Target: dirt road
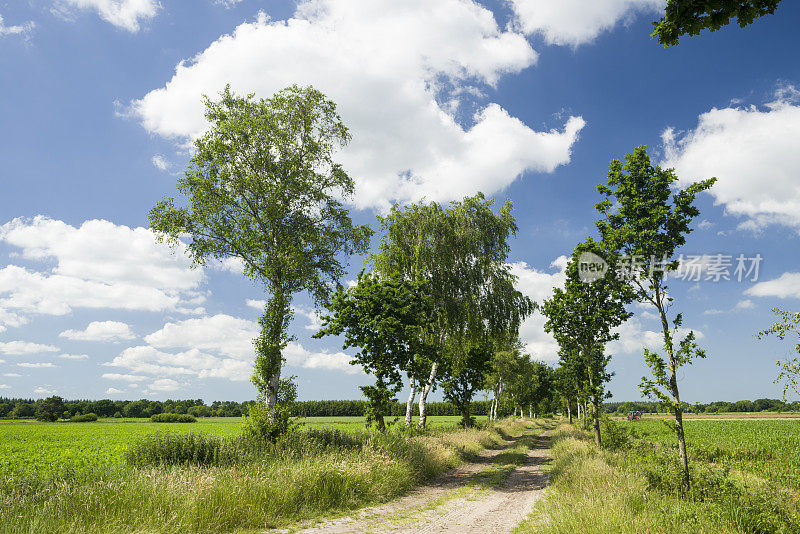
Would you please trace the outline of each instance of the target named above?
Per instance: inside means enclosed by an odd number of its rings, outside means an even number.
[[[438,478],[403,498],[381,505],[362,509],[352,516],[321,523],[298,532],[314,534],[375,533],[439,533],[480,534],[509,532],[530,513],[534,504],[544,493],[549,475],[541,470],[541,466],[548,461],[549,432],[539,435],[542,429],[534,429],[497,449],[485,451],[478,461],[466,464]],[[523,443],[531,447],[519,467],[503,466],[504,453],[514,449]]]

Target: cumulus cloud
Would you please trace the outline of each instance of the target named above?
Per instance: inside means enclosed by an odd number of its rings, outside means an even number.
[[[762,106],[715,108],[699,116],[697,127],[682,134],[669,127],[662,135],[665,151],[663,166],[674,167],[682,185],[704,178],[717,177],[718,181],[710,191],[717,203],[723,205],[728,213],[746,218],[739,227],[758,230],[770,224],[781,224],[800,231],[800,108],[797,89],[788,85],[777,92],[774,100]]]
[[[19,258],[44,264],[40,271],[16,265],[8,265],[0,270],[0,322],[15,326],[25,321],[24,313],[64,315],[79,307],[192,313],[202,312],[200,305],[205,297],[196,290],[204,277],[202,270],[193,268],[181,245],[174,253],[167,245],[157,243],[153,234],[145,228],[130,228],[102,220],[85,221],[79,228],[60,221],[40,216],[31,219],[16,218],[0,227],[0,242],[20,249]]]
[[[24,368],[54,368],[59,367],[49,362],[23,362],[16,365]]]
[[[262,13],[255,21],[242,24],[191,59],[180,63],[168,84],[131,103],[131,110],[149,132],[185,143],[206,130],[201,94],[216,95],[229,81],[236,92],[266,97],[293,83],[314,85],[334,100],[345,123],[352,129],[353,141],[338,157],[357,182],[356,206],[386,208],[391,201],[450,200],[481,190],[490,195],[501,190],[526,172],[550,172],[569,161],[571,149],[585,123],[581,117],[571,117],[557,129],[536,132],[482,95],[505,75],[516,73],[536,63],[537,55],[522,34],[500,29],[491,12],[471,0],[410,1],[366,0],[339,3],[332,0],[301,0],[292,19],[273,21]]]
[[[550,270],[555,272],[541,271],[528,266],[525,262],[511,263],[511,273],[518,277],[517,289],[534,301],[540,303],[551,296],[554,287],[562,287],[566,278],[565,271],[568,260],[567,256],[560,256],[550,263]],[[537,310],[521,324],[519,334],[526,350],[534,359],[548,361],[558,361],[558,345],[552,335],[544,331],[545,317]]]
[[[59,336],[72,340],[83,341],[117,341],[134,339],[135,337],[132,333],[129,326],[125,323],[114,321],[94,321],[89,324],[85,330],[67,330],[60,333]]]
[[[11,35],[18,35],[26,38],[35,27],[35,23],[31,21],[26,22],[20,25],[6,25],[2,15],[0,15],[0,37]]]
[[[6,384],[0,384],[0,389],[10,389],[10,386]]]
[[[60,348],[50,345],[19,341],[11,341],[9,342],[0,342],[0,353],[10,355],[26,355],[43,353],[48,352],[58,352]]]
[[[146,345],[127,348],[111,361],[103,365],[124,368],[139,375],[130,379],[138,381],[151,376],[178,376],[202,378],[223,378],[236,381],[246,381],[251,377],[254,354],[252,340],[259,334],[259,325],[255,322],[221,314],[213,316],[189,319],[174,323],[168,323],[161,329],[145,337]],[[351,357],[344,353],[310,352],[300,344],[291,342],[284,351],[287,365],[312,369],[326,369],[343,371],[350,374],[361,372],[361,368],[348,365]],[[103,377],[120,377],[125,375],[110,374]]]
[[[300,307],[293,307],[293,312],[297,315],[303,317],[308,321],[304,328],[311,331],[316,332],[322,328],[322,323],[320,314],[315,309],[311,309]]]
[[[124,390],[120,390],[116,388],[110,387],[105,390],[105,394],[109,394],[111,395],[116,394],[120,394],[124,393]]]
[[[548,44],[576,46],[591,42],[602,33],[612,30],[619,23],[629,24],[638,14],[654,14],[663,13],[665,0],[563,0],[509,0],[515,16],[514,24],[522,31],[528,34],[537,34],[542,36]]]
[[[42,386],[39,386],[33,390],[34,393],[40,395],[53,395],[58,392],[56,391],[58,390],[52,389],[48,389]]]
[[[72,17],[72,12],[77,9],[82,10],[93,10],[104,20],[119,28],[135,33],[140,30],[142,22],[150,20],[154,18],[161,6],[158,0],[58,0],[53,10],[54,14],[68,19]]]
[[[800,299],[800,272],[787,272],[775,279],[757,283],[745,290],[745,295],[756,297],[775,297],[783,299],[788,298],[796,298]]]
[[[63,353],[65,354],[61,354],[57,357],[64,359],[75,360],[86,360],[90,357],[86,354],[78,354],[76,355]]]
[[[171,379],[158,379],[148,386],[148,390],[151,392],[169,392],[174,391],[180,388],[180,384],[176,381]]]

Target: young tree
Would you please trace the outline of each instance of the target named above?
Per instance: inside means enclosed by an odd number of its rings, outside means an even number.
[[[738,25],[742,28],[752,23],[755,19],[768,14],[773,14],[781,0],[668,0],[664,16],[657,22],[653,23],[655,29],[651,36],[657,37],[660,43],[666,47],[677,44],[680,37],[684,35],[698,35],[703,29],[708,29],[713,32],[728,24],[731,18],[736,18]]]
[[[589,238],[576,247],[566,269],[566,279],[564,288],[555,288],[552,297],[544,302],[540,309],[546,318],[545,330],[553,333],[564,354],[579,356],[586,375],[589,395],[592,400],[593,412],[593,426],[596,444],[601,445],[599,418],[600,402],[604,395],[604,384],[611,378],[606,369],[610,358],[604,354],[605,344],[618,338],[619,334],[611,331],[626,321],[632,315],[624,308],[634,297],[625,283],[617,276],[612,267],[593,281],[582,279],[579,273],[588,254],[590,258],[608,256],[601,246]],[[613,265],[613,259],[607,260]]]
[[[800,312],[793,313],[776,307],[772,309],[773,313],[780,319],[767,329],[759,332],[755,335],[759,339],[773,334],[780,340],[784,340],[787,334],[791,335],[795,334],[799,337],[794,351],[800,356]],[[784,382],[783,397],[785,401],[787,396],[787,391],[791,389],[796,395],[800,396],[800,357],[794,357],[783,361],[778,361],[779,374],[775,381],[777,383]]]
[[[407,280],[424,280],[428,283],[433,309],[430,321],[433,333],[430,340],[436,351],[424,364],[416,365],[417,369],[430,369],[427,378],[419,376],[414,387],[421,387],[419,426],[424,427],[426,423],[425,405],[428,395],[436,383],[450,347],[459,342],[466,350],[474,342],[481,343],[486,335],[497,337],[502,335],[515,336],[519,323],[531,311],[532,302],[515,290],[507,261],[509,251],[508,238],[516,233],[517,227],[511,212],[513,206],[509,200],[495,213],[492,209],[493,202],[480,194],[452,203],[447,210],[434,203],[428,204],[421,203],[401,208],[395,205],[389,215],[380,219],[383,234],[379,252],[370,258],[377,272],[386,275],[397,271]]]
[[[246,276],[263,284],[270,294],[264,313],[259,320],[262,332],[254,341],[256,355],[252,380],[270,412],[275,405],[283,359],[282,351],[290,339],[286,330],[292,317],[291,303],[294,293],[307,290],[319,304],[328,296],[331,286],[345,272],[339,255],[365,251],[372,231],[367,227],[353,225],[347,210],[339,199],[353,195],[353,180],[334,159],[334,152],[349,141],[350,135],[336,112],[335,104],[314,88],[292,86],[267,99],[237,96],[226,86],[218,102],[205,98],[206,118],[212,127],[194,143],[194,154],[189,168],[178,182],[178,191],[188,197],[188,206],[179,206],[173,198],[165,198],[150,210],[150,227],[161,240],[177,245],[183,236],[188,235],[187,250],[195,265],[204,265],[210,258],[221,260],[233,258],[241,261]]]
[[[430,299],[424,282],[403,280],[398,274],[385,279],[361,272],[357,285],[349,289],[339,288],[326,305],[331,314],[322,317],[323,328],[313,337],[344,334],[344,349],[357,346],[361,349],[350,363],[362,365],[366,372],[374,375],[376,379],[375,385],[360,387],[369,402],[368,420],[375,420],[380,431],[385,431],[384,415],[388,413],[389,404],[394,401],[394,396],[402,386],[401,372],[407,369],[416,356],[426,352],[427,348],[423,343],[422,331],[426,328],[431,311]]]
[[[445,400],[456,406],[461,414],[461,424],[466,428],[471,427],[473,422],[470,407],[472,399],[475,393],[484,389],[486,382],[486,376],[489,371],[493,350],[492,344],[487,342],[482,344],[475,344],[465,349],[458,347],[453,348],[461,354],[450,358],[448,368],[442,383]]]
[[[661,322],[666,360],[658,354],[645,349],[645,359],[653,374],[653,379],[643,378],[641,387],[644,394],[657,398],[669,406],[674,414],[685,488],[689,487],[688,459],[682,420],[683,406],[681,402],[677,380],[677,369],[690,363],[695,358],[704,358],[705,354],[695,342],[694,332],[690,332],[677,344],[675,338],[682,323],[682,316],[678,313],[670,324],[667,314],[674,301],[668,294],[667,273],[678,268],[678,261],[675,257],[676,250],[683,245],[692,229],[690,223],[700,213],[694,202],[697,194],[710,188],[717,179],[713,178],[691,184],[686,189],[671,191],[677,177],[672,169],[663,169],[652,165],[645,146],[638,146],[632,154],[626,154],[624,166],[617,158],[611,161],[606,185],[598,185],[598,191],[606,198],[595,206],[603,218],[596,224],[602,239],[615,253],[624,258],[629,284],[639,301],[655,307]]]

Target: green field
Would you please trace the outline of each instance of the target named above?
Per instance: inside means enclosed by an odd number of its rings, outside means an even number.
[[[684,424],[689,454],[699,460],[720,463],[728,467],[763,477],[775,483],[800,489],[800,421],[782,420],[761,420],[757,421],[739,420],[686,420]],[[674,432],[661,420],[641,420],[621,423],[635,431],[643,439],[672,446],[676,440]]]
[[[238,434],[242,428],[242,418],[201,418],[195,423],[153,423],[146,419],[102,419],[96,422],[84,423],[43,423],[30,420],[12,421],[0,421],[0,478],[24,475],[62,476],[90,471],[119,462],[128,446],[142,437],[156,432],[198,432],[226,437]],[[364,417],[309,417],[296,420],[301,426],[337,428],[344,430],[364,429]],[[431,426],[455,425],[459,420],[459,416],[429,416],[428,421]]]

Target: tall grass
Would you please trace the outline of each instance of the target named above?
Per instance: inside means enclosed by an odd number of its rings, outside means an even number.
[[[655,448],[651,444],[620,436],[613,425],[605,427],[604,437],[615,443],[617,450],[599,450],[586,433],[568,425],[561,426],[554,438],[551,489],[546,497],[538,503],[534,513],[516,531],[522,533],[568,533],[577,532],[600,533],[721,533],[744,532],[763,533],[800,532],[800,501],[792,492],[762,484],[748,483],[717,466],[695,461],[692,473],[692,491],[688,494],[681,492],[681,471],[672,451]]]
[[[7,481],[0,484],[0,533],[62,532],[67,533],[116,533],[151,532],[168,533],[245,531],[272,528],[393,498],[425,480],[443,472],[487,447],[498,445],[510,434],[517,434],[526,427],[520,422],[505,421],[491,428],[463,430],[438,430],[410,437],[401,433],[347,432],[324,430],[296,432],[259,450],[240,446],[235,441],[203,436],[158,435],[160,445],[142,444],[127,454],[130,465],[120,464],[87,478],[41,480],[35,485]]]

